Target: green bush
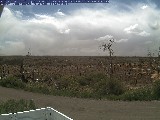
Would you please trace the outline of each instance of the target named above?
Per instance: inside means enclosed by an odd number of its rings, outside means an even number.
[[[50,90],[48,86],[46,84],[38,83],[28,83],[25,88],[24,90],[32,92],[34,92],[46,94],[50,94]]]
[[[144,101],[149,101],[153,99],[154,99],[152,92],[152,89],[150,88],[138,88],[140,89],[130,90],[126,92],[118,98],[122,100],[135,101],[141,101],[146,100]]]
[[[25,83],[24,83],[20,80],[19,80],[14,77],[7,77],[9,78],[5,78],[1,80],[0,81],[0,85],[4,87],[13,88],[17,88],[17,89],[21,88],[21,89],[25,88]]]
[[[104,79],[99,80],[96,84],[95,82],[94,89],[95,90],[93,94],[94,98],[100,99],[105,98],[111,98],[108,96],[111,96],[120,95],[124,93],[126,89],[125,88],[123,84],[121,83],[122,82],[114,78],[110,80],[111,79],[106,78]]]
[[[109,79],[106,84],[106,90],[107,94],[118,95],[120,95],[124,93],[125,92],[125,88],[121,81],[118,80],[114,78],[113,79]]]
[[[81,92],[80,95],[81,98],[92,98],[93,96],[93,94],[88,92]]]
[[[102,80],[107,79],[106,75],[105,75],[101,73],[91,73],[89,74],[85,75],[87,76],[82,76],[78,78],[78,81],[81,86],[87,86],[88,85],[92,86],[96,83],[101,81]]]
[[[5,102],[0,103],[0,114],[14,113],[17,112],[28,111],[26,110],[36,109],[37,108],[33,100],[28,101],[23,99],[21,99],[17,101],[12,99],[13,100],[9,100]]]
[[[153,93],[156,99],[160,99],[160,80],[158,80],[154,82],[153,87]]]

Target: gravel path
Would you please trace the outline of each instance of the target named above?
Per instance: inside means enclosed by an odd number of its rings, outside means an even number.
[[[160,120],[160,101],[144,102],[128,102],[116,101],[98,100],[84,99],[74,98],[55,96],[45,95],[41,94],[28,92],[21,90],[17,90],[9,88],[0,87],[0,100],[5,101],[3,100],[12,99],[22,99],[20,98],[27,99],[33,99],[38,107],[48,107],[46,106],[52,107],[72,118],[75,120]]]

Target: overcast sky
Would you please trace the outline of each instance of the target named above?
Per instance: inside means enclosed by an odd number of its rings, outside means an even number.
[[[93,55],[108,55],[108,53],[103,51],[99,49],[99,46],[108,40],[114,38],[116,42],[113,46],[114,55],[123,56],[146,56],[148,49],[157,54],[157,51],[160,45],[160,1],[158,0],[110,0],[110,3],[102,4],[71,4],[64,6],[5,6],[4,10],[0,19],[0,55],[26,55],[29,48],[33,55],[70,55],[75,56],[82,55],[80,56]]]

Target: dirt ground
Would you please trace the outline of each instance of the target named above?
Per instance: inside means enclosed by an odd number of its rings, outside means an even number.
[[[85,99],[73,98],[56,96],[44,95],[41,94],[28,92],[20,90],[17,90],[9,88],[0,87],[0,101],[3,101],[9,99],[22,99],[20,98],[27,99],[33,99],[39,108],[44,107],[52,107],[72,118],[75,120],[160,120],[160,101],[142,102],[131,102],[117,101],[97,100]]]

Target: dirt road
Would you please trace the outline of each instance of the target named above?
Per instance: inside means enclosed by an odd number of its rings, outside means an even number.
[[[76,98],[62,97],[56,96],[44,95],[36,93],[26,92],[27,91],[18,90],[7,88],[0,87],[0,100],[15,99],[22,99],[20,98],[27,99],[33,99],[38,107],[45,107],[49,106],[54,108],[72,118],[75,120],[160,120],[160,101],[144,102],[130,102],[114,101],[98,100],[82,99]]]

